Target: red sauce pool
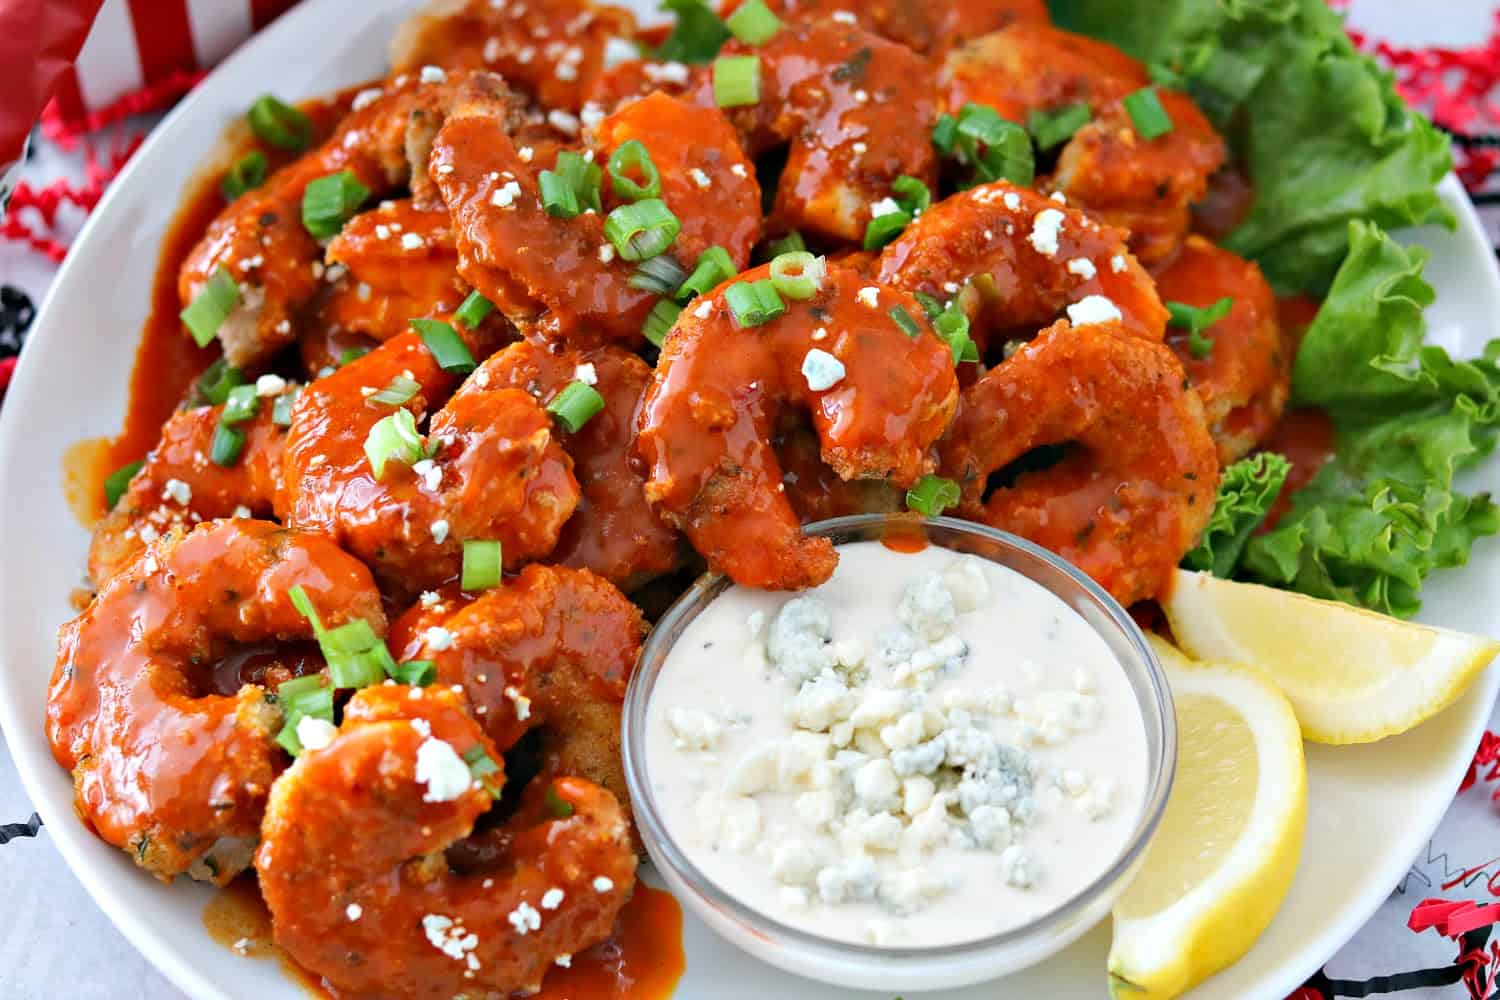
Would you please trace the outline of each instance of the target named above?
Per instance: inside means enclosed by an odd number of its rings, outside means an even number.
[[[1260,528],[1261,532],[1270,531],[1290,507],[1292,496],[1306,485],[1323,466],[1334,457],[1336,450],[1336,434],[1332,421],[1323,410],[1315,408],[1288,409],[1269,438],[1261,446],[1262,450],[1281,453],[1292,465],[1282,492]]]

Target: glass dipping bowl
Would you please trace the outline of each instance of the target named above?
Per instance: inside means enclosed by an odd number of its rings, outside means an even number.
[[[1142,631],[1115,600],[1071,564],[1021,538],[974,523],[948,518],[923,519],[909,515],[865,514],[808,524],[806,533],[830,538],[836,545],[898,537],[981,557],[1014,571],[1041,585],[1078,613],[1109,647],[1127,676],[1143,720],[1148,771],[1139,815],[1115,862],[1083,890],[1032,922],[996,935],[953,945],[914,947],[862,945],[815,935],[788,925],[730,895],[692,863],[665,824],[652,790],[646,748],[647,708],[668,653],[685,628],[733,583],[721,575],[704,574],[665,614],[647,640],[626,697],[623,722],[624,763],[636,820],[654,864],[671,891],[715,932],[750,955],[792,973],[843,986],[894,993],[950,989],[999,977],[1039,962],[1074,941],[1106,915],[1137,869],[1164,810],[1175,771],[1177,734],[1171,696],[1163,670]]]

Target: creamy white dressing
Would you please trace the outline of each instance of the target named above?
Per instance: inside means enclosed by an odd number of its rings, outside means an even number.
[[[914,947],[962,943],[1022,926],[1058,907],[1103,873],[1124,850],[1140,814],[1148,770],[1143,719],[1125,673],[1103,640],[1079,615],[1043,587],[1000,565],[933,546],[910,554],[863,542],[841,546],[839,567],[827,583],[800,596],[730,587],[686,628],[664,662],[647,712],[646,771],[666,826],[694,864],[722,890],[782,922],[820,936],[856,943]]]

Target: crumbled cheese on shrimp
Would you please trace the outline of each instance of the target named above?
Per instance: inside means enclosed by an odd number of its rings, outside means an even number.
[[[434,651],[444,651],[453,647],[454,637],[450,631],[440,626],[430,626],[423,634],[423,642]]]
[[[447,802],[455,800],[467,790],[474,779],[468,766],[450,744],[443,740],[427,737],[418,748],[415,773],[416,782],[427,787],[423,795],[423,802]]]
[[[1100,295],[1089,295],[1067,307],[1067,314],[1070,321],[1075,327],[1098,324],[1122,319],[1122,313],[1112,300]]]
[[[1033,227],[1028,239],[1037,252],[1049,257],[1055,256],[1059,248],[1059,238],[1066,216],[1060,210],[1049,208],[1038,212],[1033,221]]]
[[[1097,269],[1091,260],[1079,257],[1067,262],[1066,268],[1069,273],[1079,276],[1087,280],[1093,279],[1097,273]]]
[[[846,374],[845,366],[833,355],[816,347],[807,352],[800,370],[812,391],[824,391],[841,382]]]
[[[298,721],[295,732],[298,740],[306,751],[320,750],[328,746],[337,734],[337,728],[329,721],[311,716],[303,716]]]

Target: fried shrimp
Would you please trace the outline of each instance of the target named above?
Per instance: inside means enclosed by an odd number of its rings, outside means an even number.
[[[1167,344],[1176,352],[1200,397],[1223,464],[1239,459],[1268,436],[1280,420],[1289,391],[1294,346],[1279,323],[1274,293],[1256,265],[1197,236],[1189,236],[1176,260],[1156,277],[1159,292],[1165,300],[1207,309],[1225,297],[1233,301],[1228,313],[1195,339],[1187,329],[1173,328],[1168,331]]]
[[[283,383],[278,387],[267,381],[267,396],[259,397],[257,413],[239,426],[246,438],[236,461],[225,466],[212,461],[214,439],[219,432],[224,406],[200,406],[177,411],[162,428],[161,437],[112,510],[95,529],[89,551],[89,574],[96,586],[104,584],[146,546],[172,528],[220,518],[241,517],[267,518],[279,512],[282,449],[286,431],[274,423],[275,398],[289,390]]]
[[[872,206],[891,195],[893,181],[906,174],[933,186],[937,176],[937,159],[928,138],[936,118],[932,72],[923,59],[905,47],[855,27],[831,20],[809,24],[788,24],[773,38],[756,49],[734,41],[723,47],[727,55],[749,55],[759,60],[760,97],[757,103],[730,112],[752,157],[781,146],[788,146],[787,160],[779,182],[771,220],[774,227],[801,230],[834,240],[860,242],[872,215]],[[712,68],[706,68],[695,83],[694,98],[708,108],[716,105]]]
[[[779,12],[806,20],[828,17],[854,19],[865,29],[931,58],[940,60],[953,48],[969,40],[1018,22],[1049,24],[1049,16],[1044,0],[878,0],[855,4],[845,0],[773,0],[772,6]]]
[[[1019,332],[1023,339],[1065,313],[1079,322],[1094,318],[1118,318],[1132,334],[1160,341],[1168,316],[1151,278],[1126,248],[1122,233],[1094,221],[1083,212],[1029,190],[998,181],[959,193],[933,205],[884,250],[873,271],[874,280],[946,301],[961,293],[959,303],[970,312],[976,341],[984,346],[998,333]]]
[[[438,585],[459,573],[465,539],[500,540],[508,566],[550,553],[578,500],[578,487],[547,412],[528,394],[517,389],[487,387],[483,368],[438,411],[430,412],[455,383],[415,332],[407,332],[306,387],[294,406],[283,459],[288,524],[326,533],[371,565],[384,588],[402,596]],[[389,461],[377,476],[365,446],[374,425],[405,408],[418,421],[431,412],[424,448],[428,457]],[[416,384],[415,395],[400,405],[381,403],[374,396],[400,379]]]
[[[583,98],[601,72],[611,64],[634,57],[636,28],[632,14],[618,6],[596,4],[582,0],[546,0],[542,2],[479,0],[437,0],[407,21],[391,46],[396,72],[418,73],[426,65],[493,70],[545,108],[575,114],[583,106]],[[577,120],[566,125],[576,135]]]
[[[589,571],[534,564],[503,584],[470,601],[449,590],[420,602],[392,627],[392,644],[405,658],[433,661],[439,685],[462,685],[485,732],[502,751],[510,749],[530,730],[541,729],[544,774],[578,776],[607,788],[629,810],[620,749],[621,713],[627,685],[645,630],[641,612],[610,583]]]
[[[450,867],[443,851],[468,835],[492,803],[491,792],[471,774],[465,758],[485,754],[498,768],[488,779],[493,787],[504,778],[495,748],[466,710],[466,699],[450,689],[379,686],[360,690],[347,705],[339,732],[326,747],[305,752],[273,785],[255,863],[276,941],[303,967],[320,976],[341,995],[421,998],[496,997],[537,990],[555,959],[581,951],[607,937],[634,887],[636,858],[619,805],[610,793],[578,778],[561,778],[529,786],[519,810],[503,824],[504,848],[491,870],[459,872]]]
[[[1131,335],[1116,322],[1071,327],[1062,320],[965,390],[957,419],[943,446],[943,470],[961,484],[963,516],[1021,535],[1070,560],[1125,605],[1159,594],[1181,558],[1196,542],[1213,509],[1219,466],[1197,394],[1186,386],[1181,366],[1168,348]],[[986,493],[992,475],[1036,449],[1063,446],[1063,458],[1049,468],[1021,473],[1015,481]]]
[[[513,141],[506,101],[478,93],[459,104],[437,137],[431,169],[456,225],[461,274],[522,329],[538,329],[549,338],[639,341],[642,324],[659,295],[631,284],[637,268],[606,236],[606,216],[615,196],[605,175],[602,212],[587,211],[564,219],[549,213],[542,200],[540,174],[555,164],[538,160],[532,148]],[[736,267],[744,267],[760,230],[760,194],[754,171],[724,115],[656,93],[626,106],[597,125],[592,153],[601,165],[622,144],[635,139],[643,143],[659,178],[661,200],[681,227],[667,253],[689,272],[702,252],[715,244],[726,248]]]
[[[179,293],[184,306],[191,302],[222,267],[238,285],[240,302],[217,330],[227,360],[238,368],[255,366],[295,339],[300,319],[324,285],[323,249],[302,220],[302,198],[309,184],[322,177],[347,170],[375,196],[393,190],[413,177],[408,144],[414,132],[439,115],[449,92],[447,83],[420,83],[412,77],[401,83],[388,82],[380,95],[347,115],[326,143],[271,175],[263,185],[245,193],[224,209],[186,259],[179,275]]]
[[[782,491],[782,470],[770,442],[784,409],[806,409],[822,442],[822,458],[842,479],[885,478],[906,487],[933,467],[928,449],[947,427],[957,402],[957,386],[950,347],[932,332],[916,299],[831,264],[811,300],[786,302],[785,313],[760,326],[741,327],[728,303],[730,283],[686,309],[668,336],[638,419],[638,452],[650,469],[646,496],[685,532],[712,568],[747,586],[797,590],[826,581],[837,560],[829,540],[802,536],[796,514]],[[740,276],[743,283],[767,278],[767,267]]]
[[[1171,131],[1150,140],[1140,135],[1123,99],[1152,83],[1143,65],[1109,45],[1039,23],[1021,21],[951,52],[940,74],[939,88],[944,109],[955,113],[968,101],[991,106],[1009,120],[1025,124],[1032,112],[1051,112],[1079,102],[1088,105],[1093,119],[1078,129],[1062,149],[1054,175],[1042,184],[1129,233],[1131,249],[1148,266],[1169,258],[1190,228],[1190,204],[1204,196],[1209,178],[1227,159],[1227,149],[1222,139],[1188,96],[1159,86],[1153,90],[1172,123]]]
[[[604,401],[604,408],[575,433],[559,428],[561,443],[573,460],[573,470],[580,487],[580,499],[548,561],[560,565],[591,570],[628,591],[679,564],[678,535],[645,500],[645,476],[634,467],[635,413],[653,372],[639,357],[613,345],[586,351],[550,349],[526,340],[505,348],[485,366],[491,388],[506,386],[525,390],[546,406],[573,381],[591,385]]]
[[[189,531],[175,530],[152,544],[106,584],[88,610],[62,627],[47,708],[47,734],[55,759],[74,774],[77,811],[102,839],[129,852],[139,865],[163,880],[185,873],[223,884],[245,867],[281,753],[272,739],[283,718],[273,696],[259,686],[244,685],[231,695],[209,693],[213,664],[239,644],[312,639],[312,626],[291,604],[288,591],[299,584],[326,614],[330,627],[361,618],[382,634],[386,625],[379,594],[367,568],[325,538],[250,519],[208,522]]]

